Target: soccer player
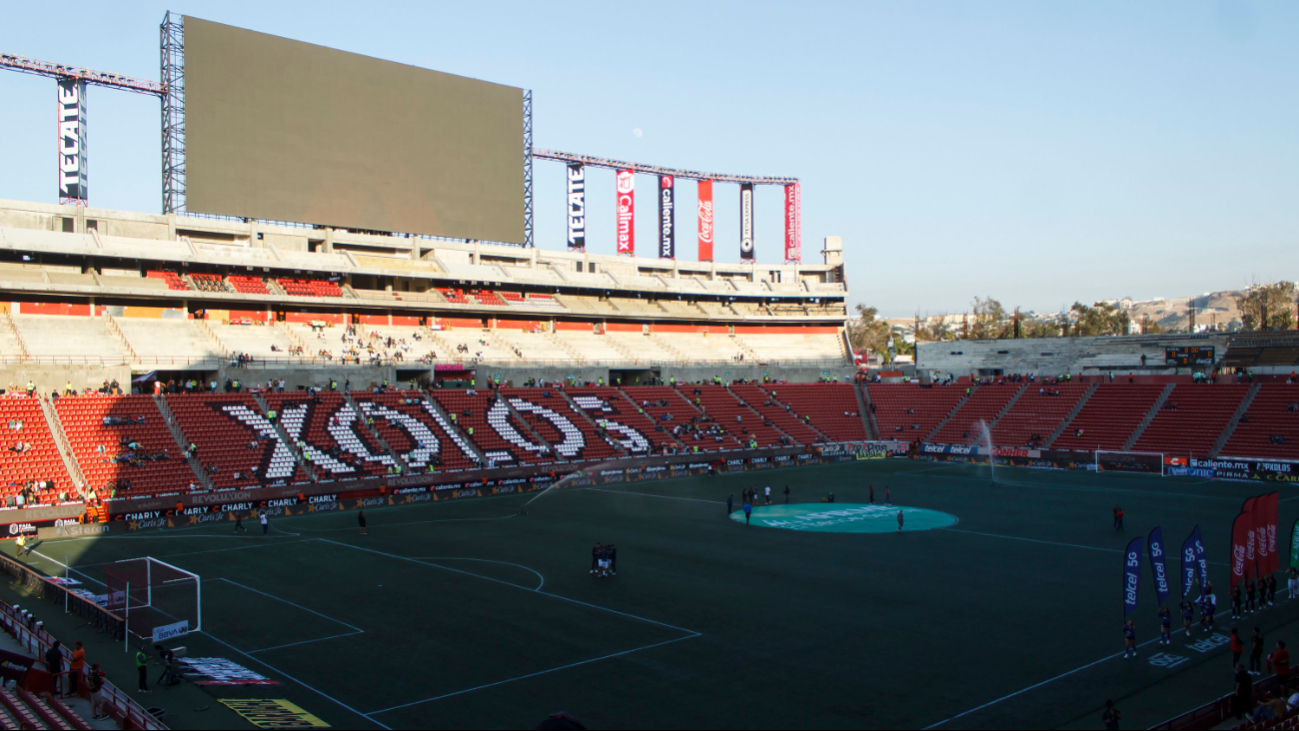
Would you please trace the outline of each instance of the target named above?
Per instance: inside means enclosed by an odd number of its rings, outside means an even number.
[[[1116,505],[1113,510],[1114,524],[1114,529],[1118,531],[1123,529],[1123,520],[1124,514],[1120,506]]]
[[[240,513],[236,513],[236,524],[234,528],[234,533],[246,532],[246,528],[242,524],[242,517]]]
[[[784,489],[784,500],[785,504],[789,504],[790,494],[790,489],[787,484]]]
[[[904,523],[903,511],[899,510],[897,514],[898,532],[902,532]]]
[[[768,505],[772,504],[771,497],[771,488],[769,485],[764,487],[764,492],[765,504]]]
[[[1185,631],[1188,637],[1191,635],[1191,628],[1194,617],[1194,606],[1190,601],[1183,600],[1178,604],[1181,608]]]
[[[269,528],[269,521],[267,511],[263,509],[258,513],[260,525],[262,526],[263,535],[267,535]]]
[[[1135,624],[1134,620],[1128,620],[1123,629],[1125,641],[1125,648],[1124,659],[1131,657],[1136,657],[1136,641]]]
[[[367,535],[367,523],[363,511],[358,511],[358,521],[360,533],[362,535]]]
[[[869,503],[874,505],[875,493],[873,485],[869,485]]]
[[[890,488],[887,486],[885,487],[886,492],[884,500],[884,505],[891,505],[891,493]]]
[[[596,543],[592,550],[592,560],[590,574],[596,574],[598,567],[599,556],[603,548],[603,545]]]
[[[744,512],[746,525],[750,523],[751,514],[752,510],[752,505],[746,500],[742,508]]]
[[[1171,627],[1172,615],[1170,610],[1166,607],[1161,607],[1158,613],[1160,624],[1161,638],[1160,643],[1166,645],[1171,644]]]
[[[726,500],[727,510],[728,517],[733,511],[733,494],[729,494]]]

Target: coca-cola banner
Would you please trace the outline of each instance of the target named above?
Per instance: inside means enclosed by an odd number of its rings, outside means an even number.
[[[674,178],[669,175],[659,176],[659,258],[670,259],[675,259],[675,245],[674,224],[675,220],[674,207]]]
[[[741,220],[740,224],[741,238],[741,259],[748,261],[754,259],[754,189],[753,184],[741,184],[740,193],[740,208]]]
[[[569,251],[580,252],[585,251],[585,227],[586,217],[585,174],[584,165],[580,163],[569,163],[567,167],[567,242]]]
[[[700,180],[698,184],[698,245],[700,262],[713,262],[714,231],[713,180]]]
[[[785,186],[785,259],[787,263],[794,263],[801,262],[801,186],[798,182]]]
[[[617,253],[621,254],[634,255],[634,240],[635,236],[634,225],[634,174],[632,170],[619,170],[616,176],[617,210]]]
[[[59,178],[59,197],[61,201],[78,201],[85,203],[88,199],[87,143],[85,81],[72,79],[60,79],[57,83],[58,102],[57,107]]]
[[[1247,543],[1252,540],[1253,533],[1252,516],[1245,511],[1238,515],[1233,524],[1231,548],[1230,577],[1229,587],[1234,587],[1247,577],[1247,573],[1250,569],[1249,562],[1247,555],[1248,551]]]

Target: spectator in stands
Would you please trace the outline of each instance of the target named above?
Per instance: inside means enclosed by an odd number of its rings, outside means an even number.
[[[1266,666],[1268,670],[1275,672],[1279,684],[1281,688],[1288,688],[1289,684],[1290,670],[1290,661],[1289,654],[1284,642],[1278,640],[1276,644],[1276,649],[1268,657]]]
[[[69,665],[68,696],[73,697],[78,696],[78,682],[83,671],[84,667],[85,653],[82,642],[78,640],[74,644]]]
[[[1249,722],[1257,724],[1270,719],[1279,718],[1285,715],[1287,706],[1283,690],[1276,690],[1270,700],[1258,703],[1252,713],[1248,715]]]

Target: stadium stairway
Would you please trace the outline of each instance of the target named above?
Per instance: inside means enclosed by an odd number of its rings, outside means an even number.
[[[473,442],[459,425],[450,419],[447,413],[437,401],[421,394],[423,409],[447,438],[460,449],[466,459],[472,463],[470,467],[479,464],[485,464],[488,460],[481,449]]]
[[[52,403],[50,403],[48,396],[39,398],[39,404],[46,424],[49,429],[66,471],[77,488],[75,492],[79,493],[87,484],[85,477],[75,458],[73,451]]]
[[[1132,450],[1207,458],[1220,440],[1239,408],[1250,392],[1251,386],[1232,384],[1179,384],[1169,391],[1169,395],[1137,439],[1132,442]]]
[[[529,426],[539,439],[550,446],[559,457],[568,460],[580,460],[597,461],[619,457],[625,454],[612,440],[601,434],[593,422],[558,389],[515,389],[500,390],[517,415]]]
[[[36,695],[19,686],[11,688],[0,689],[0,707],[4,710],[0,717],[0,724],[6,729],[56,729],[62,731],[89,731],[93,728],[67,705],[47,692]]]
[[[376,392],[354,391],[350,395],[360,412],[374,419],[374,429],[392,451],[394,457],[400,458],[413,474],[431,468],[452,471],[471,469],[483,462],[482,457],[462,434],[452,426],[449,419],[418,391],[388,391]]]
[[[759,417],[771,422],[780,432],[795,443],[808,445],[822,442],[833,441],[808,422],[793,414],[789,408],[778,401],[769,393],[754,384],[734,384],[729,388],[735,396]]]
[[[556,445],[564,444],[570,455],[574,445],[566,440],[563,435],[556,435],[557,429],[549,429],[550,439],[543,438],[539,431],[542,420],[534,415],[531,411],[524,412],[514,406],[515,399],[504,397],[500,400],[507,406],[515,424],[523,428],[526,433],[525,439],[531,438],[534,443],[542,445],[548,450],[547,454],[560,462],[568,461],[571,457],[556,450]],[[585,438],[578,434],[582,446],[578,451],[585,448]]]
[[[978,386],[943,425],[940,425],[927,441],[949,444],[969,444],[979,441],[981,437],[979,425],[980,420],[988,425],[990,431],[996,422],[1023,393],[1027,389],[1027,384],[1017,385],[1013,383],[995,383]]]
[[[1250,386],[1248,391],[1233,414],[1223,431],[1217,439],[1209,452],[1209,458],[1216,458],[1222,451],[1225,445],[1231,438],[1239,424],[1241,419],[1248,411],[1261,388],[1262,383],[1255,383]]]
[[[521,423],[507,403],[495,403],[494,395],[488,393],[445,390],[431,392],[430,397],[449,417],[455,416],[451,422],[461,429],[488,463],[507,464],[515,463],[527,465],[552,463],[555,458],[547,453],[543,454],[539,446],[545,446],[524,436],[529,430]]]
[[[0,505],[20,491],[24,483],[30,480],[51,480],[54,484],[54,489],[40,490],[34,497],[38,504],[58,502],[57,493],[66,489],[71,495],[76,493],[53,435],[50,431],[38,399],[24,396],[0,397],[0,427],[6,427],[5,444],[0,445]],[[16,452],[13,448],[19,440],[27,446],[24,452]]]
[[[882,439],[899,439],[910,442],[922,439],[933,432],[951,413],[964,396],[964,389],[957,386],[922,386],[918,384],[866,384],[870,399],[875,406],[874,415],[879,425]]]
[[[698,392],[699,404],[706,415],[727,430],[742,446],[747,447],[754,441],[758,447],[782,446],[782,437],[787,436],[775,428],[767,425],[765,420],[744,404],[730,391],[725,386],[718,385],[691,386],[691,394]]]
[[[176,442],[151,395],[111,396],[94,394],[59,398],[55,407],[89,487],[97,491],[105,490],[108,483],[123,480],[130,481],[130,490],[119,490],[119,496],[146,495],[176,491],[196,478],[187,461],[180,455]],[[116,456],[130,453],[122,441],[137,442],[147,459],[135,465],[115,460]],[[107,425],[102,421],[107,417],[135,420],[143,418],[145,423]],[[151,456],[164,454],[166,459],[153,460]]]
[[[922,440],[926,442],[932,442],[936,434],[940,432],[971,399],[980,387],[976,385],[966,389],[963,395],[950,410],[933,428]]]
[[[605,428],[606,433],[621,434],[622,438],[614,437],[622,449],[630,454],[643,454],[648,451],[679,450],[684,447],[668,430],[660,427],[618,388],[607,387],[578,387],[565,389],[564,394],[569,401],[595,423]]]
[[[210,477],[201,466],[196,457],[190,455],[187,449],[189,441],[183,432],[174,414],[163,396],[154,394],[153,399],[179,450],[186,460],[198,481],[204,489],[211,490],[216,489]]]
[[[1226,457],[1249,458],[1273,458],[1290,459],[1294,457],[1299,440],[1299,412],[1291,411],[1291,404],[1299,405],[1299,385],[1280,383],[1257,384],[1255,393],[1233,432],[1229,436],[1220,452]],[[1283,437],[1284,443],[1274,442],[1275,437]]]
[[[772,397],[774,402],[791,409],[798,419],[824,436],[829,441],[861,441],[868,438],[861,412],[862,405],[854,391],[857,386],[846,384],[766,384],[761,389]]]
[[[278,436],[288,447],[294,458],[295,468],[291,480],[295,483],[302,481],[318,482],[320,478],[312,465],[300,448],[296,440],[290,437],[283,424],[283,415],[280,411],[276,413],[277,419],[268,421]],[[270,407],[263,394],[256,392],[253,396],[255,405],[260,409],[263,416],[270,414]]]
[[[1048,384],[1034,382],[1026,384],[1026,388],[1017,395],[990,427],[995,445],[1002,447],[1021,448],[1034,444],[1039,445],[1046,444],[1093,386],[1086,384]],[[1036,443],[1031,439],[1035,434],[1041,438]]]
[[[1101,450],[1122,450],[1145,417],[1150,415],[1152,408],[1163,396],[1167,386],[1158,384],[1124,384],[1104,383],[1097,386],[1074,416],[1061,428],[1060,433],[1048,446],[1056,449]]]
[[[1063,434],[1068,426],[1088,403],[1099,387],[1100,383],[1094,383],[1087,387],[1079,400],[1054,429],[1051,434],[1044,443],[1043,448],[1051,448],[1056,440]]]
[[[607,420],[595,421],[588,410],[579,406],[569,395],[566,391],[560,391],[559,395],[563,398],[572,412],[578,415],[580,421],[575,422],[588,434],[588,440],[594,435],[606,441],[614,451],[615,455],[621,457],[642,453],[648,451],[648,442],[643,446],[630,438],[622,439],[609,435]],[[633,444],[628,444],[629,440]]]
[[[661,425],[670,435],[673,428],[677,426],[693,426],[691,419],[702,416],[700,412],[677,388],[669,386],[629,386],[622,389],[627,398],[651,417],[656,425]],[[683,444],[686,451],[713,452],[722,450],[739,448],[739,443],[729,436],[724,436],[720,442],[714,438],[701,438],[697,440],[690,435],[674,435]],[[664,421],[665,416],[671,417]],[[660,402],[667,404],[661,406]]]
[[[1164,389],[1123,446],[1123,451],[1131,451],[1157,416],[1175,388],[1175,384],[1168,384]]]
[[[411,468],[385,438],[377,427],[381,422],[386,424],[387,420],[385,416],[372,414],[373,409],[365,410],[361,408],[357,401],[353,399],[351,392],[342,391],[343,398],[358,416],[357,422],[373,439],[375,444],[382,448],[397,465],[401,465],[402,470],[409,472]],[[396,437],[401,433],[384,430],[391,435]],[[375,424],[370,424],[372,419]]]

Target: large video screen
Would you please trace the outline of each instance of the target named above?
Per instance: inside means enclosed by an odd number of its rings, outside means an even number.
[[[386,61],[185,16],[186,208],[192,212],[390,232],[399,232],[513,243],[523,243],[523,93],[520,89]]]

